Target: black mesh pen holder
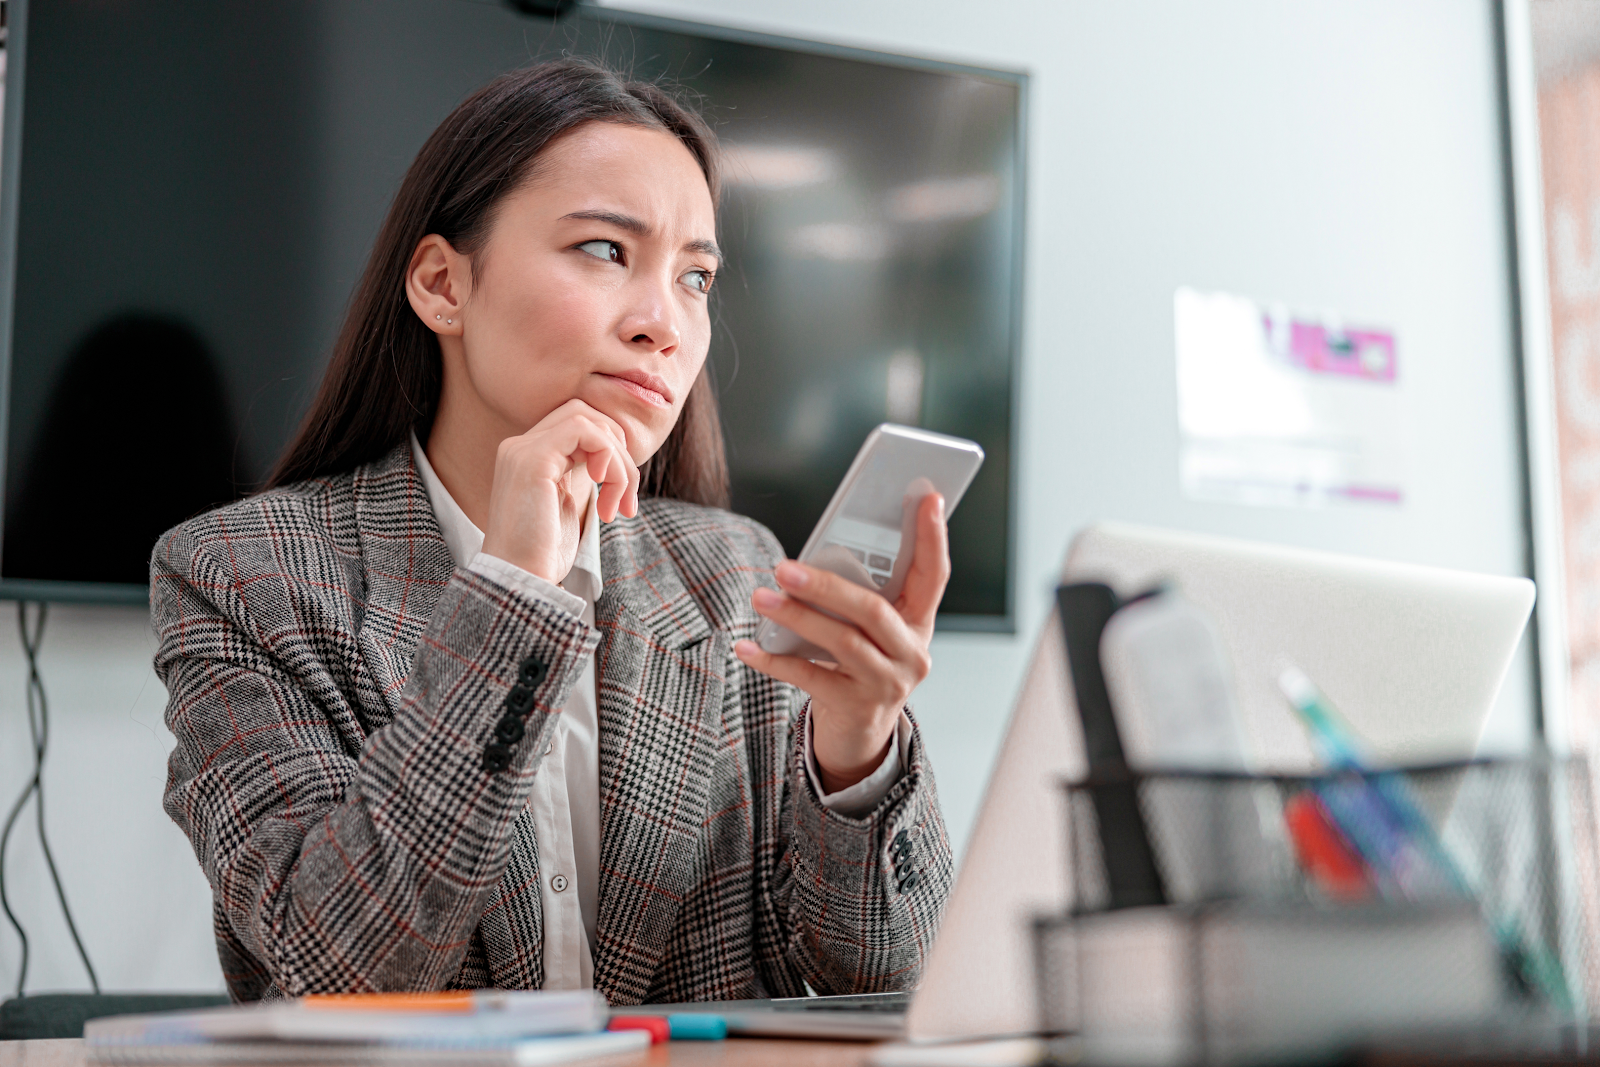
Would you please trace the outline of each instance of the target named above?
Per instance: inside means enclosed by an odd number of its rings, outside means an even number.
[[[1084,951],[1082,933],[1127,923],[1117,914],[1167,907],[1213,924],[1248,914],[1290,930],[1320,931],[1375,930],[1384,925],[1428,930],[1440,914],[1478,924],[1497,961],[1504,1009],[1584,1022],[1600,1000],[1600,980],[1591,935],[1600,916],[1600,843],[1589,771],[1581,757],[1467,761],[1323,774],[1248,774],[1171,770],[1095,775],[1064,784],[1070,904],[1066,914],[1038,925],[1041,1004],[1047,1027],[1073,1030],[1081,993],[1070,988],[1083,966],[1067,957]]]

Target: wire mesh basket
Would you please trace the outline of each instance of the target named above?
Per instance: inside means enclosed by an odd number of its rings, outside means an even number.
[[[1600,876],[1593,787],[1583,759],[1545,757],[1522,760],[1487,760],[1313,775],[1261,775],[1176,771],[1094,776],[1065,784],[1070,896],[1069,912],[1036,925],[1041,1020],[1046,1030],[1092,1029],[1123,1008],[1098,996],[1144,968],[1131,1000],[1157,1006],[1152,991],[1166,982],[1168,1044],[1119,1058],[1153,1062],[1245,1062],[1254,1054],[1304,1053],[1307,1047],[1246,1041],[1262,1020],[1227,1000],[1244,995],[1302,1012],[1298,1032],[1328,1048],[1385,1026],[1444,1023],[1481,1011],[1583,1022],[1600,1002],[1600,974],[1592,941]],[[1151,1037],[1160,1027],[1132,1016],[1114,1021],[1125,1033]],[[1334,1006],[1326,1012],[1307,998],[1313,988]]]

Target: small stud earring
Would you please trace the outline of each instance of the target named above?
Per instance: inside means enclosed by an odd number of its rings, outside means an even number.
[[[453,324],[453,319],[448,319],[446,320],[447,324]]]
[[[436,314],[436,320],[442,319],[442,315],[440,315]]]

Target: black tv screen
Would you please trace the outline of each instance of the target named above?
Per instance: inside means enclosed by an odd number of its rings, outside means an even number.
[[[736,509],[770,526],[791,553],[798,551],[868,430],[887,420],[978,440],[989,458],[952,521],[953,572],[940,625],[994,630],[1010,628],[1016,367],[1019,341],[1023,76],[747,34],[585,7],[555,22],[486,0],[12,0],[0,236],[11,275],[0,284],[0,325],[9,339],[0,596],[88,600],[144,599],[147,560],[158,533],[188,516],[252,491],[265,476],[311,398],[353,285],[401,176],[427,135],[465,95],[498,73],[563,53],[594,54],[640,78],[667,78],[696,96],[727,150],[727,187],[718,227],[727,262],[718,284],[711,360],[727,435]]]

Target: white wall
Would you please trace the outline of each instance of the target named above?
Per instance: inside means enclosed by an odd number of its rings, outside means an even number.
[[[1032,72],[1020,515],[1019,634],[939,636],[935,671],[917,698],[952,831],[963,841],[1070,533],[1095,518],[1116,518],[1505,574],[1522,573],[1524,558],[1489,0],[1347,0],[1106,3],[1102,0],[871,0],[628,0],[636,10]],[[1171,298],[1179,284],[1275,299],[1397,329],[1409,421],[1410,496],[1399,510],[1271,510],[1187,502],[1179,498]],[[108,986],[119,988],[215,988],[221,983],[208,941],[206,892],[183,841],[157,808],[167,740],[158,725],[161,696],[147,666],[150,640],[137,612],[59,608],[46,644],[46,666],[59,726],[49,774],[52,831],[77,913]],[[44,943],[32,988],[81,986],[30,844],[15,849],[21,907]],[[1486,742],[1496,750],[1520,747],[1530,723],[1531,677],[1524,661],[1507,684]],[[22,714],[0,714],[0,772],[8,792],[21,778]],[[0,706],[18,710],[23,691],[15,638],[0,636]],[[15,973],[16,943],[0,929],[0,976]],[[1053,832],[1053,812],[1040,812],[1040,833]]]
[[[220,990],[223,984],[210,931],[210,893],[185,837],[159,808],[172,739],[162,722],[166,694],[150,667],[155,641],[142,609],[61,606],[49,610],[40,665],[50,703],[51,734],[44,782],[50,843],[79,929],[105,990]],[[32,942],[28,991],[88,989],[38,849],[32,806],[12,833],[7,893]],[[26,676],[14,604],[0,604],[0,797],[8,811],[31,766],[24,706]],[[0,929],[0,997],[13,995],[21,953],[14,932],[6,925]]]

